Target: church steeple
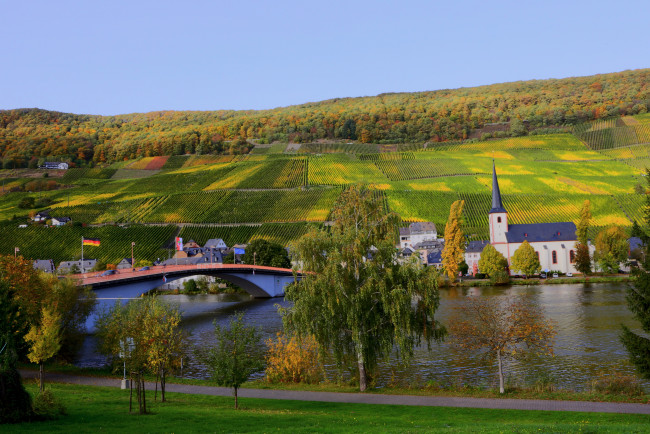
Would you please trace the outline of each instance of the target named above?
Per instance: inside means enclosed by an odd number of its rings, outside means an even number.
[[[499,187],[496,172],[494,160],[493,161],[493,174],[492,197],[492,208],[488,213],[505,213],[507,212],[503,206]]]

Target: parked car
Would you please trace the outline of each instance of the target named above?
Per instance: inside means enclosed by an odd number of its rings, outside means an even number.
[[[566,277],[573,277],[573,274],[571,272],[567,272],[569,273],[566,273]]]
[[[554,278],[558,278],[558,273],[553,273],[552,277]]]
[[[547,274],[545,273],[541,273],[540,276],[540,278],[545,279],[547,278]]]
[[[103,277],[112,275],[116,274],[116,270],[107,270],[102,273],[101,273],[100,277]]]
[[[145,266],[141,268],[137,271],[145,271],[150,270],[150,267],[149,266]]]

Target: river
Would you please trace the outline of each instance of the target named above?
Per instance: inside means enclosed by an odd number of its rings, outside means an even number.
[[[530,360],[506,362],[504,369],[511,384],[529,384],[541,378],[548,379],[561,388],[584,390],[598,373],[617,371],[631,374],[635,371],[627,362],[627,354],[619,339],[620,325],[624,324],[638,331],[639,326],[627,308],[625,300],[626,284],[574,284],[570,285],[552,285],[446,289],[441,291],[441,303],[436,317],[446,325],[454,309],[468,294],[486,297],[500,297],[527,293],[545,310],[547,317],[556,324],[557,334],[554,345],[554,357],[535,358]],[[497,382],[495,366],[484,364],[476,355],[457,354],[445,343],[433,345],[430,351],[424,346],[416,349],[415,356],[408,366],[400,366],[396,354],[380,364],[376,384],[380,386],[391,383],[421,385],[431,381],[441,384],[492,386]],[[246,322],[261,328],[265,339],[282,330],[282,321],[277,312],[277,305],[289,305],[282,299],[251,299],[247,296],[229,295],[163,295],[166,301],[179,305],[183,313],[183,328],[191,333],[190,339],[194,346],[206,346],[214,342],[213,323],[227,324],[229,315],[238,310],[243,311]],[[94,352],[94,336],[88,336],[78,361],[78,366],[97,366],[105,363],[105,358]],[[207,374],[203,366],[191,359],[184,363],[183,377],[204,378]],[[341,374],[332,367],[327,370],[331,376]],[[643,385],[649,389],[650,382]]]

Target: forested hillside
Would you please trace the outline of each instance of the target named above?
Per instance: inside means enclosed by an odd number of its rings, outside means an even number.
[[[112,116],[97,116],[68,114],[35,109],[0,110],[0,153],[4,168],[35,166],[44,159],[53,157],[72,162],[80,166],[148,156],[215,153],[220,154],[248,153],[252,139],[257,143],[285,142],[305,143],[323,139],[353,141],[365,143],[389,143],[436,142],[509,135],[523,135],[538,132],[549,132],[549,128],[572,126],[587,121],[649,112],[650,103],[650,70],[646,69],[585,77],[517,82],[470,88],[413,93],[383,94],[375,97],[343,98],[264,111],[158,112]]]

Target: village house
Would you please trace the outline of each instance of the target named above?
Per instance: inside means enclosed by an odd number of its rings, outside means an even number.
[[[410,224],[408,227],[400,228],[399,233],[400,240],[399,247],[412,247],[424,241],[431,241],[437,239],[437,232],[435,224],[431,222],[416,222]]]
[[[465,251],[464,256],[465,261],[468,266],[468,272],[474,276],[478,271],[478,263],[481,254],[484,248],[490,242],[485,240],[475,240],[469,242],[466,247]]]
[[[132,258],[124,258],[118,263],[116,267],[118,270],[125,269],[133,268],[132,265]]]
[[[51,225],[54,226],[62,226],[68,223],[69,222],[71,222],[71,218],[69,217],[52,217],[51,221]]]
[[[33,268],[47,273],[54,273],[56,269],[53,260],[47,259],[49,260],[37,260],[39,259],[33,261]]]
[[[39,211],[41,212],[36,213],[32,219],[35,222],[44,222],[50,219],[49,211]]]
[[[205,243],[204,247],[218,250],[223,251],[227,251],[228,247],[225,242],[221,239],[217,239],[210,239]]]
[[[97,263],[97,259],[84,259],[83,264],[81,260],[73,261],[62,261],[57,269],[57,274],[69,274],[74,266],[78,272],[87,272],[93,269]]]
[[[69,164],[64,162],[44,162],[44,164],[39,168],[44,169],[48,169],[52,170],[55,169],[62,170],[66,170],[69,168]]]

